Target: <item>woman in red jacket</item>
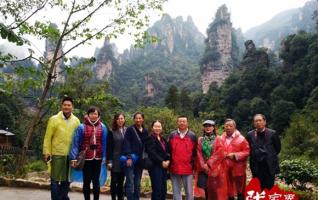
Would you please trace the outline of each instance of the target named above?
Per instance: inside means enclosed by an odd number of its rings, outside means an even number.
[[[208,195],[207,180],[209,168],[207,164],[207,160],[209,159],[213,152],[213,147],[216,136],[215,122],[212,120],[207,120],[203,122],[203,136],[198,138],[197,155],[197,167],[196,165],[198,177],[197,186],[205,190],[205,194],[207,200],[208,199]]]

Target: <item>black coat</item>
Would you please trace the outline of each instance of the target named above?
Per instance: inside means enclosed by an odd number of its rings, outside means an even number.
[[[157,138],[155,136],[151,135],[147,137],[145,141],[146,149],[147,154],[148,152],[148,157],[152,160],[155,165],[160,166],[161,166],[163,161],[165,161],[170,160],[170,156],[168,148],[168,144],[166,140],[163,137],[162,140],[163,140],[165,145],[165,149],[162,148],[161,144]]]
[[[279,173],[279,169],[278,154],[280,153],[281,147],[281,143],[279,137],[275,131],[271,129],[266,128],[265,131],[265,140],[264,145],[259,145],[257,141],[257,137],[256,130],[253,130],[247,133],[247,140],[250,146],[250,166],[253,176],[256,176],[258,173],[259,166],[263,164],[266,162],[269,169],[270,175],[274,176],[275,174]]]

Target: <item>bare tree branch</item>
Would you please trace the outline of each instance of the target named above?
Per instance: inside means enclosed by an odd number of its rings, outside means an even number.
[[[12,30],[13,30],[19,27],[28,20],[35,14],[40,10],[44,8],[48,1],[49,0],[45,0],[41,6],[39,7],[34,11],[27,17],[15,26],[16,27],[10,27],[12,26],[14,22],[8,27]]]
[[[109,24],[104,27],[100,30],[94,34],[86,38],[75,45],[69,49],[67,51],[57,58],[57,59],[61,59],[63,57],[71,51],[79,46],[83,44],[89,40],[90,40],[96,36],[97,35],[101,33],[106,29],[114,25],[116,23],[114,22],[113,22]],[[123,18],[122,16],[121,18]]]
[[[81,20],[69,30],[63,35],[65,36],[67,35],[77,28],[86,20],[95,14],[99,9],[103,7],[106,2],[107,4],[107,0],[103,2],[96,8],[85,17]],[[74,14],[74,11],[72,11],[72,14]]]
[[[42,65],[45,65],[45,63],[44,63],[39,59],[35,57],[32,56],[32,55],[28,55],[30,56],[20,59],[17,60],[3,61],[5,63],[10,63],[11,64],[24,61],[28,59],[33,59],[37,61]]]
[[[76,13],[86,9],[87,8],[95,1],[93,0],[91,0],[88,4],[79,9],[73,11],[73,13]]]

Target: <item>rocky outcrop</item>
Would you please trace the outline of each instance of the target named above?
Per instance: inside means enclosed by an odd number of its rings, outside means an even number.
[[[191,88],[192,92],[200,89],[200,74],[198,62],[201,57],[204,50],[204,36],[195,26],[191,17],[185,19],[181,17],[173,18],[166,14],[159,20],[154,25],[147,30],[150,35],[156,36],[157,42],[145,44],[144,48],[138,48],[133,46],[117,58],[120,64],[117,68],[113,66],[113,71],[111,76],[110,83],[113,94],[120,98],[120,99],[127,108],[131,108],[140,105],[164,105],[164,99],[170,85],[174,84],[183,87]],[[132,93],[136,94],[136,98]]]
[[[56,41],[54,41],[50,39],[46,39],[45,42],[45,49],[44,56],[47,61],[52,62],[53,57],[56,49]],[[55,68],[53,72],[54,77],[57,82],[64,82],[65,80],[65,76],[63,68],[64,64],[63,62],[63,58],[60,58],[55,64]],[[61,44],[59,49],[58,50],[57,57],[59,57],[64,54],[63,53],[62,47],[63,45]],[[58,28],[56,24],[52,24],[49,26],[52,26],[54,28]]]
[[[96,56],[96,64],[94,70],[96,74],[96,79],[99,80],[109,80],[110,77],[115,63],[116,66],[117,62],[114,56],[113,48],[112,44],[110,44],[109,40],[106,38],[104,42],[104,44],[102,48],[97,51]]]
[[[269,67],[269,57],[265,50],[263,49],[256,49],[255,45],[252,40],[248,40],[245,42],[245,46],[246,50],[240,65],[241,70],[242,69],[248,69],[261,65]]]
[[[154,97],[155,93],[155,88],[152,82],[152,78],[148,75],[147,74],[144,78],[146,83],[145,82],[146,96],[149,97]]]
[[[232,30],[233,32],[232,24],[230,18],[230,14],[226,6],[222,5],[217,11],[215,19],[209,26],[207,33],[208,37],[206,40],[206,49],[200,64],[201,64],[201,71],[202,87],[203,93],[207,93],[209,87],[212,83],[216,83],[218,85],[222,84],[224,80],[229,74],[233,67],[232,50],[233,52],[232,43]]]

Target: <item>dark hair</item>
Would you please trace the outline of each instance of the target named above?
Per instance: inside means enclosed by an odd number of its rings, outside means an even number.
[[[73,99],[70,97],[67,96],[63,98],[61,102],[62,105],[65,101],[70,101],[73,105]]]
[[[253,121],[256,116],[261,116],[264,121],[266,121],[266,119],[265,115],[261,114],[255,114],[253,117]]]
[[[90,113],[94,113],[96,110],[98,112],[98,116],[100,116],[100,112],[99,108],[95,106],[92,106],[88,109],[87,114],[88,116]]]
[[[133,118],[134,120],[138,114],[140,114],[144,120],[144,114],[142,112],[138,111],[134,113]]]
[[[116,115],[115,113],[112,123],[112,129],[113,131],[118,129],[119,128],[117,122],[118,119],[121,114],[125,119],[125,115],[122,113],[117,113]],[[125,126],[125,123],[124,124]]]

